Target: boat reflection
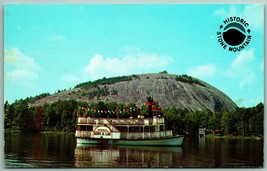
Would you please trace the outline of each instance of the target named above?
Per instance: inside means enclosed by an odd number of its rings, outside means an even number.
[[[183,152],[181,147],[157,147],[135,146],[115,146],[93,145],[87,145],[77,144],[75,151],[75,167],[84,168],[99,168],[108,167],[115,168],[119,167],[124,168],[122,167],[129,168],[135,168],[140,167],[138,168],[147,167],[145,168],[154,167],[172,167],[177,157],[181,156]]]

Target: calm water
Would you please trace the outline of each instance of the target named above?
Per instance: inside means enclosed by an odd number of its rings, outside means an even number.
[[[124,167],[135,168],[133,167],[150,168],[158,167],[161,168],[175,168],[179,167],[192,168],[196,167],[205,168],[210,167],[214,168],[253,167],[263,167],[263,140],[235,140],[198,138],[194,139],[190,138],[186,138],[182,147],[138,147],[116,146],[76,145],[75,137],[71,134],[33,134],[5,133],[5,148],[4,163],[6,168],[16,168],[20,167],[29,168],[90,168],[94,168],[98,167],[102,168],[109,167],[113,168]]]

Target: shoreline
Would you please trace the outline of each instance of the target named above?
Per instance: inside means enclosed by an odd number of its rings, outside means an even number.
[[[221,135],[211,134],[207,134],[206,133],[205,138],[210,138],[217,139],[215,138],[228,139],[239,139],[243,140],[241,139],[246,140],[262,140],[265,138],[262,136],[249,136],[233,135]]]
[[[3,133],[18,133],[33,134],[76,134],[74,132],[70,132],[58,131],[48,131],[34,132],[23,132],[18,130],[14,130],[8,129],[3,131],[5,132]]]
[[[217,138],[224,139],[235,139],[252,140],[263,140],[264,138],[264,136],[248,136],[232,135],[223,135],[211,134],[207,134],[202,138],[208,138],[212,139],[210,138],[217,139]],[[42,131],[38,133],[43,134],[73,134],[73,135],[76,133],[72,132],[56,131]],[[18,130],[5,129],[4,132],[5,133],[18,133],[35,134],[39,132],[22,132]]]

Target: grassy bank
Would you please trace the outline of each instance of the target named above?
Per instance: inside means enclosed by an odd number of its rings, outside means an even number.
[[[231,139],[245,139],[258,140],[262,140],[263,138],[263,136],[242,136],[226,135],[222,135],[212,134],[208,134],[204,137],[209,138],[216,138]]]
[[[39,133],[44,134],[74,134],[74,132],[70,132],[58,131],[43,131]],[[22,132],[16,129],[5,129],[4,132],[7,133],[38,133],[36,132]]]
[[[42,131],[41,134],[74,134],[74,132],[70,132],[56,131]]]

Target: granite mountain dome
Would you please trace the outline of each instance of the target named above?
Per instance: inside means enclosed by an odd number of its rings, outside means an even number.
[[[52,95],[49,95],[34,102],[32,105],[41,105],[45,103],[52,103],[58,100],[72,99],[89,102],[101,100],[106,101],[114,101],[118,103],[122,102],[125,103],[134,103],[141,106],[146,100],[146,96],[150,95],[154,97],[154,100],[158,101],[160,105],[164,108],[172,106],[176,106],[178,108],[187,109],[191,111],[208,110],[213,112],[228,111],[233,111],[238,107],[229,97],[219,90],[212,86],[198,79],[185,75],[179,75],[167,74],[165,71],[160,73],[152,74],[145,74],[125,76],[109,78],[104,78],[91,82],[81,83],[74,88],[69,90],[61,91]]]

